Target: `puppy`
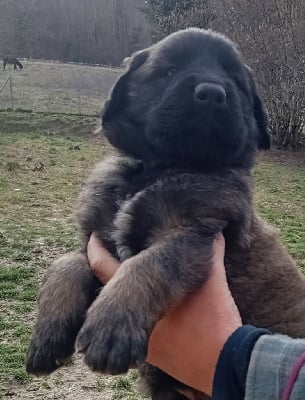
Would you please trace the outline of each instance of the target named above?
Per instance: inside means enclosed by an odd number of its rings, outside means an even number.
[[[226,240],[225,262],[229,284],[244,321],[295,337],[305,335],[305,280],[281,244],[274,229],[261,220],[253,210],[251,188],[251,171],[257,150],[270,148],[266,114],[256,90],[251,70],[244,63],[234,44],[220,34],[198,29],[188,29],[171,35],[155,45],[132,56],[126,71],[117,81],[105,106],[102,120],[103,130],[110,143],[119,150],[119,155],[98,165],[88,181],[81,195],[78,214],[84,248],[62,257],[49,268],[40,291],[38,317],[28,354],[27,371],[37,374],[50,373],[72,354],[75,347],[84,354],[84,360],[92,370],[114,374],[125,373],[132,365],[140,367],[153,400],[184,400],[185,387],[162,372],[145,364],[148,340],[155,323],[172,307],[176,306],[187,294],[192,293],[206,281],[211,264],[212,244],[216,234],[222,230]],[[100,284],[90,273],[86,256],[86,245],[93,230],[97,232],[107,247],[122,263],[114,278],[100,291]],[[205,399],[205,395],[193,391],[192,398]]]

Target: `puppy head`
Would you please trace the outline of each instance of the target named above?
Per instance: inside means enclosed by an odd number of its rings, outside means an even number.
[[[256,149],[268,149],[270,145],[266,114],[257,92],[251,70],[243,63],[235,46],[222,35],[209,31],[197,29],[189,29],[174,33],[152,47],[135,54],[129,59],[127,70],[117,81],[104,108],[102,120],[103,129],[109,141],[122,152],[147,162],[152,161],[179,164],[186,164],[208,168],[228,166],[251,167]]]

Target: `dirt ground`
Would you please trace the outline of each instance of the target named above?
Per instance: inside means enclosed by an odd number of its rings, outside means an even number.
[[[14,400],[20,399],[25,400],[52,400],[56,399],[75,400],[93,400],[97,399],[102,400],[148,400],[145,396],[140,393],[138,385],[138,376],[137,371],[131,371],[126,375],[118,377],[106,376],[102,376],[95,374],[86,367],[82,361],[80,356],[75,356],[70,364],[53,373],[50,377],[34,378],[28,385],[9,385],[0,398]]]
[[[104,384],[99,387],[96,375],[89,371],[79,358],[75,358],[72,365],[63,368],[59,371],[55,373],[50,377],[46,378],[34,378],[32,382],[25,386],[14,386],[5,392],[3,397],[7,399],[38,400],[61,399],[72,400],[90,400],[97,399],[110,400],[114,399],[113,392],[111,388],[113,381],[113,377],[103,377]]]

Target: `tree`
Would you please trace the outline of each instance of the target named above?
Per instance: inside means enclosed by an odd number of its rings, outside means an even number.
[[[304,138],[305,108],[305,37],[304,33],[305,17],[304,0],[270,0],[266,1],[256,0],[247,1],[243,0],[215,0],[216,11],[218,16],[214,23],[215,28],[226,33],[239,44],[246,58],[257,73],[259,86],[264,99],[265,99],[270,117],[270,126],[274,143],[278,146],[283,148],[290,147],[294,148],[298,147]]]
[[[148,6],[148,14],[155,29],[154,34],[154,38],[159,38],[167,35],[175,31],[189,27],[195,27],[204,28],[208,27],[215,17],[213,10],[211,6],[212,2],[211,0],[147,0],[146,2]]]
[[[270,0],[266,1],[256,0],[215,0],[211,1],[191,0],[147,0],[149,14],[155,28],[155,34],[156,38],[162,37],[176,30],[190,26],[211,27],[226,34],[239,44],[243,54],[256,73],[258,78],[259,88],[266,103],[270,118],[270,126],[274,143],[280,147],[298,147],[303,140],[304,143],[305,109],[305,37],[304,33],[305,19],[305,13],[304,0]]]
[[[151,38],[146,18],[139,6],[143,4],[143,0],[27,0],[0,0],[0,32],[1,36],[0,49],[0,55],[5,56],[9,55],[23,57],[39,58],[113,65],[120,65],[121,61],[132,52],[150,44]]]

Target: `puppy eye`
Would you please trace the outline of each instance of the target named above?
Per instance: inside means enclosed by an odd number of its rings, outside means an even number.
[[[171,67],[166,70],[166,74],[168,77],[172,77],[177,71],[178,70],[174,67]]]

